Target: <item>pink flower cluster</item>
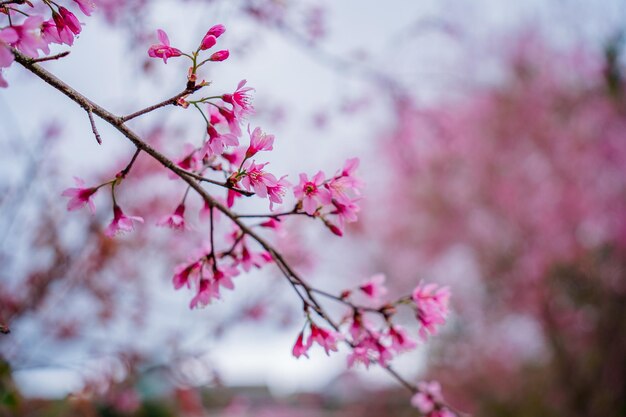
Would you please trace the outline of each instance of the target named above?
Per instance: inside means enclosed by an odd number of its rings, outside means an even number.
[[[441,404],[443,404],[443,397],[440,384],[435,381],[430,382],[420,382],[418,385],[418,392],[412,397],[411,401],[412,405],[427,417],[454,417],[457,415]]]
[[[190,303],[190,308],[202,307],[210,304],[212,300],[221,298],[220,288],[225,288],[230,290],[234,289],[233,277],[239,275],[241,269],[246,272],[250,271],[253,267],[260,268],[273,260],[267,252],[255,252],[251,251],[242,235],[234,232],[235,241],[230,249],[221,252],[215,251],[208,245],[200,251],[198,255],[190,261],[177,266],[173,279],[174,289],[185,287],[193,289],[195,294]]]
[[[359,164],[358,157],[347,160],[343,168],[326,181],[324,173],[320,171],[310,178],[304,173],[300,174],[300,183],[293,188],[294,194],[305,213],[312,216],[321,218],[329,229],[337,235],[342,236],[345,224],[355,222],[360,209],[357,204],[363,183],[353,175]]]
[[[316,343],[322,347],[327,355],[332,351],[338,351],[337,343],[344,338],[342,335],[332,330],[323,328],[318,326],[310,321],[309,326],[310,333],[305,343],[304,338],[304,331],[300,333],[292,350],[293,355],[297,358],[304,356],[308,357],[308,350],[312,347],[313,343]]]
[[[149,48],[148,53],[150,57],[163,59],[164,63],[167,63],[167,59],[174,57],[178,57],[183,55],[182,51],[171,46],[169,38],[165,31],[158,29],[157,32],[157,37],[160,43],[154,44]],[[200,51],[204,51],[213,47],[217,42],[217,38],[221,36],[225,31],[225,27],[222,24],[211,27],[202,40],[196,51],[196,55]],[[223,61],[229,57],[229,50],[221,50],[212,54],[206,61]]]
[[[444,324],[448,315],[450,292],[448,287],[438,288],[437,284],[429,284],[425,285],[419,284],[412,293],[412,299],[415,304],[415,308],[418,320],[421,324],[420,333],[421,338],[425,340],[429,334],[434,335],[437,330],[437,326]]]
[[[50,54],[50,44],[64,44],[69,46],[73,45],[74,38],[82,32],[82,26],[76,15],[66,8],[55,3],[48,3],[51,16],[31,14],[19,22],[21,14],[6,12],[11,14],[8,27],[0,27],[0,87],[8,87],[7,81],[2,77],[2,70],[11,66],[14,60],[13,55],[9,48],[14,48],[32,58],[38,58],[40,50],[44,55]],[[73,0],[77,7],[87,16],[91,15],[95,7],[94,3],[89,0]],[[4,10],[0,8],[0,15]]]

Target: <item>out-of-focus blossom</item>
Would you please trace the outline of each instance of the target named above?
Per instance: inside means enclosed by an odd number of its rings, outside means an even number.
[[[114,218],[105,231],[105,234],[110,237],[112,237],[122,232],[129,232],[133,230],[134,226],[133,222],[137,222],[144,223],[144,218],[137,216],[126,216],[118,205],[114,205],[113,212],[114,210]]]
[[[94,187],[83,187],[84,181],[79,178],[75,178],[75,181],[78,187],[74,188],[69,188],[63,191],[61,195],[65,197],[70,197],[70,200],[68,201],[67,208],[70,211],[75,210],[87,205],[92,213],[96,212],[95,211],[95,205],[91,199],[92,196],[97,192],[98,188]]]

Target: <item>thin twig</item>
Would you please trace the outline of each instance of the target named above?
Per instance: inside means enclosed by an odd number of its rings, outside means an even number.
[[[49,56],[42,57],[40,58],[36,58],[32,59],[33,64],[34,63],[38,63],[53,60],[57,60],[64,57],[68,56],[70,53],[70,51],[66,51],[61,53]]]
[[[185,96],[193,93],[203,86],[196,86],[191,89],[186,89],[174,96],[161,102],[135,112],[126,116],[121,117],[120,120],[123,123],[140,116],[165,106],[172,105],[176,104],[179,99]]]
[[[121,178],[125,178],[131,169],[135,162],[141,150],[140,148],[137,148],[131,159],[129,163],[119,174]]]
[[[87,107],[87,111],[93,134],[95,135],[96,140],[100,145],[102,144],[102,140],[95,124],[95,122],[93,116],[93,111],[91,107]]]
[[[185,170],[181,168],[178,168],[177,173],[186,175],[191,177],[201,182],[206,182],[226,188],[237,192],[247,197],[255,195],[255,193],[238,188],[234,187],[227,182],[222,182],[210,179],[198,174]]]

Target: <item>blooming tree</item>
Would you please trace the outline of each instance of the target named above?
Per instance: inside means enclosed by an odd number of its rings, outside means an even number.
[[[423,414],[433,417],[459,415],[443,398],[437,382],[412,384],[391,367],[393,357],[417,347],[417,341],[395,320],[399,311],[410,310],[415,318],[413,324],[423,341],[437,332],[448,316],[449,288],[421,282],[410,294],[393,299],[386,298],[385,275],[374,275],[355,288],[347,288],[337,294],[311,285],[273,244],[285,223],[306,218],[319,224],[338,237],[345,234],[347,225],[357,221],[363,184],[356,175],[359,158],[348,159],[335,173],[300,173],[298,183],[292,183],[287,175],[275,175],[263,157],[280,143],[263,128],[245,124],[246,117],[254,112],[251,88],[244,79],[229,92],[215,92],[204,74],[208,65],[228,65],[229,49],[220,49],[227,44],[226,29],[221,23],[210,27],[193,50],[182,48],[161,29],[157,30],[153,45],[146,45],[148,57],[164,61],[185,60],[189,63],[188,71],[179,77],[184,88],[176,95],[132,113],[121,116],[99,105],[44,68],[46,61],[63,59],[70,51],[51,55],[50,44],[72,47],[83,30],[80,20],[98,12],[98,4],[89,0],[67,2],[7,0],[0,2],[0,71],[19,65],[84,109],[96,142],[103,143],[97,121],[103,121],[121,133],[135,148],[120,169],[108,173],[102,181],[88,184],[76,177],[76,185],[58,193],[67,199],[67,209],[71,211],[86,207],[93,213],[109,213],[109,221],[103,232],[107,239],[157,226],[167,229],[170,242],[193,242],[194,246],[173,271],[173,288],[189,292],[189,308],[200,308],[222,298],[225,290],[236,291],[237,277],[253,269],[276,268],[301,304],[302,330],[295,336],[294,357],[308,356],[314,345],[319,345],[327,355],[337,351],[341,343],[349,348],[347,364],[379,365],[410,391],[412,404]],[[131,128],[131,122],[154,111],[185,111],[186,117],[198,117],[203,123],[193,144],[178,144],[177,158],[168,157],[166,151]],[[174,182],[163,197],[171,207],[141,207],[140,200],[131,203],[134,189],[147,180],[142,163],[152,163],[155,171],[167,171]],[[247,203],[251,198],[268,202],[268,210],[260,213],[246,211]],[[94,199],[102,194],[110,195],[109,207],[96,207]],[[328,309],[322,299],[336,303],[341,309]],[[10,333],[11,322],[2,322],[3,333]],[[189,227],[190,218],[199,219],[200,227]],[[0,85],[5,88],[10,87],[0,72]],[[106,10],[112,5],[103,1],[100,6]]]

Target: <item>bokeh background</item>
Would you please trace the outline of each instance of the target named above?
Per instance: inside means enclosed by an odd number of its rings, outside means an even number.
[[[313,284],[339,292],[378,272],[386,273],[392,293],[405,294],[423,279],[451,286],[454,312],[443,332],[394,365],[408,379],[440,379],[448,402],[476,416],[625,416],[626,412],[626,100],[624,93],[626,5],[623,1],[341,1],[237,0],[133,1],[97,0],[99,10],[84,21],[84,29],[68,57],[45,66],[102,106],[123,115],[181,91],[187,64],[173,59],[165,65],[146,56],[158,27],[167,31],[174,46],[191,50],[212,24],[223,23],[228,29],[219,44],[231,50],[231,57],[205,73],[216,92],[229,91],[243,78],[254,88],[257,113],[249,121],[278,136],[270,160],[275,173],[334,172],[348,156],[361,158],[360,174],[367,183],[360,220],[340,239],[306,222],[293,221],[276,242]],[[171,194],[177,185],[147,159],[140,158],[131,178],[133,192],[121,195],[126,210],[145,216],[148,226],[113,241],[102,234],[110,218],[106,197],[98,196],[96,215],[66,212],[61,193],[77,175],[95,184],[123,167],[134,150],[120,135],[97,121],[104,143],[97,146],[83,111],[16,65],[4,74],[11,86],[0,92],[0,323],[12,331],[0,337],[0,416],[68,415],[139,416],[416,416],[404,391],[379,370],[346,369],[345,352],[329,357],[315,351],[310,359],[293,359],[290,350],[302,323],[299,305],[275,271],[256,272],[238,278],[236,290],[204,310],[188,310],[188,294],[172,291],[171,271],[202,238],[192,234],[183,243],[153,224],[171,209]],[[177,108],[159,111],[131,124],[171,157],[198,134],[202,121]]]

